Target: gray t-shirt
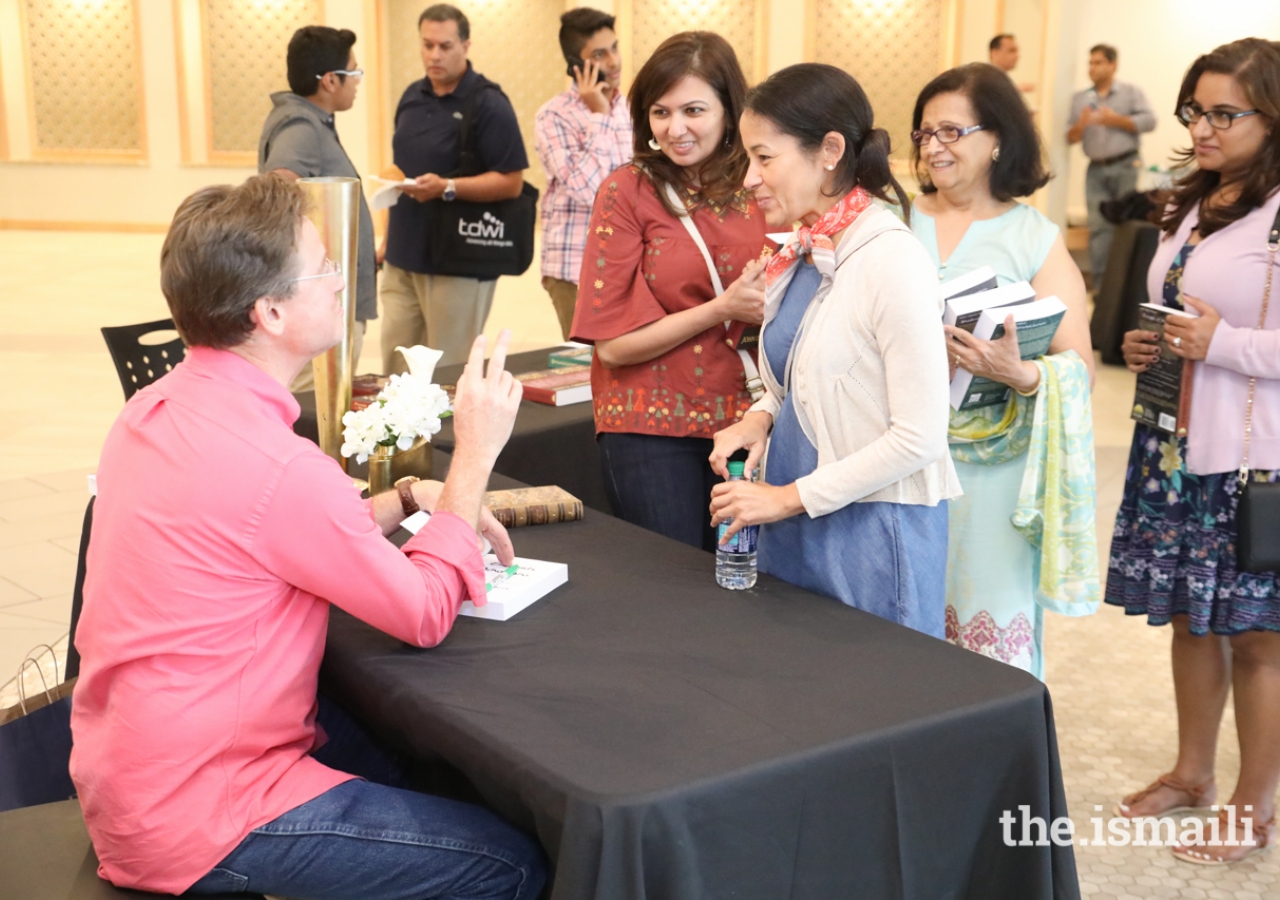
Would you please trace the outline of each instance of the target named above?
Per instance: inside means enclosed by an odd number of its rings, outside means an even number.
[[[360,177],[339,141],[332,116],[301,96],[286,91],[272,94],[273,107],[264,124],[258,150],[258,171],[263,174],[276,169],[287,169],[302,177],[322,177],[331,176]],[[372,218],[361,190],[355,291],[357,320],[365,321],[377,318],[375,245]]]

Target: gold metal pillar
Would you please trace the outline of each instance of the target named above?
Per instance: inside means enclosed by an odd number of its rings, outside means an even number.
[[[340,453],[343,427],[340,420],[351,405],[355,361],[353,354],[358,247],[360,179],[350,177],[299,178],[298,183],[309,197],[308,217],[317,228],[328,257],[342,273],[346,285],[340,294],[345,320],[343,341],[313,361],[319,443],[321,449],[347,469],[347,461]]]

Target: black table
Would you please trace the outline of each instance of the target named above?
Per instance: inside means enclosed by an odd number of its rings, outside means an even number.
[[[1071,847],[1005,847],[999,817],[1023,805],[1048,821],[1066,815],[1049,692],[1028,674],[769,578],[749,592],[729,592],[714,585],[712,556],[589,509],[583,521],[513,531],[518,555],[567,562],[571,581],[507,623],[460,618],[446,641],[430,651],[412,648],[335,609],[320,681],[323,690],[386,739],[424,759],[443,759],[463,773],[492,808],[538,835],[556,868],[553,900],[630,900],[956,898],[1025,900],[1079,898]],[[496,475],[491,488],[516,486]]]
[[[558,485],[581,500],[587,507],[607,513],[612,512],[605,493],[598,448],[596,443],[592,404],[588,402],[559,407],[525,401],[521,405],[511,438],[496,462],[496,472],[532,485]],[[547,368],[549,354],[554,347],[511,355],[506,367],[516,375]],[[317,441],[314,392],[296,394],[303,410],[294,430],[301,435]],[[445,419],[440,433],[433,437],[433,446],[450,453],[455,445],[451,420]],[[461,374],[463,365],[438,367],[434,380],[442,384],[455,383]]]

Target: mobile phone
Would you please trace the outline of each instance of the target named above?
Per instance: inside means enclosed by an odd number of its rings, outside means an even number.
[[[579,58],[570,57],[566,53],[565,58],[567,65],[567,74],[571,77],[575,77],[574,68],[585,70],[586,62]],[[606,81],[608,76],[601,68],[597,72],[597,82],[602,82]]]

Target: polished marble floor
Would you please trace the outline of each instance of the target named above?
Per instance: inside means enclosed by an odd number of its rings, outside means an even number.
[[[87,498],[85,476],[93,470],[101,443],[124,398],[98,329],[168,316],[157,282],[160,236],[0,231],[0,374],[11,388],[0,395],[0,709],[16,701],[16,684],[9,680],[28,649],[48,643],[64,653],[81,518]],[[1074,821],[1081,834],[1092,834],[1091,816],[1107,816],[1117,796],[1143,785],[1171,766],[1176,732],[1168,658],[1168,634],[1107,607],[1083,620],[1049,615],[1046,624],[1047,681],[1052,695],[1065,783]],[[1076,848],[1082,891],[1086,897],[1211,898],[1215,900],[1280,900],[1280,853],[1268,853],[1229,868],[1207,869],[1175,861],[1164,848],[1088,846]],[[1122,369],[1102,366],[1094,398],[1099,494],[1099,535],[1103,559],[1120,493],[1131,428],[1127,415],[1133,378]],[[560,341],[555,315],[537,280],[536,265],[525,276],[499,280],[489,331],[511,327],[514,349],[531,349]],[[1228,794],[1240,762],[1230,709],[1220,739],[1218,782]],[[368,335],[361,371],[378,368],[376,323]],[[34,668],[28,668],[28,689],[40,689]],[[47,678],[54,676],[46,655]]]

